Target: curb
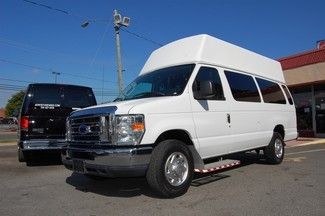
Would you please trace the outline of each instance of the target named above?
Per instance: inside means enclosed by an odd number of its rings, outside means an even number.
[[[325,139],[322,139],[314,141],[298,144],[296,145],[289,146],[286,148],[291,148],[304,146],[313,145],[321,144],[325,144]]]

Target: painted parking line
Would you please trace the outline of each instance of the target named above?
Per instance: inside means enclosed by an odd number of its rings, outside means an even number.
[[[1,143],[0,141],[0,147],[12,146],[17,145],[17,142],[9,142]]]
[[[325,149],[317,149],[313,150],[309,150],[296,152],[288,153],[286,153],[287,156],[290,155],[302,154],[307,153],[318,152],[325,151]]]
[[[290,148],[299,147],[303,146],[314,145],[325,144],[325,140],[323,139],[319,140],[317,140],[315,141],[309,142],[298,144],[291,146],[287,147]]]

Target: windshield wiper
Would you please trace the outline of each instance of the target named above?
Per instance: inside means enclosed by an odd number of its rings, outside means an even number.
[[[128,99],[144,98],[149,97],[161,96],[165,96],[165,94],[161,92],[146,92],[142,93],[135,95],[131,98]]]

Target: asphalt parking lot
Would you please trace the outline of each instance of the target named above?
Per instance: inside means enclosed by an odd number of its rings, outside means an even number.
[[[325,215],[325,144],[287,148],[285,160],[281,165],[266,165],[254,155],[246,155],[243,159],[244,164],[240,167],[218,174],[207,176],[197,176],[189,190],[185,195],[174,199],[161,199],[151,192],[144,178],[110,179],[95,181],[78,174],[74,174],[66,169],[53,157],[48,161],[49,154],[36,162],[31,167],[23,163],[18,163],[16,153],[16,147],[12,145],[0,146],[0,215]]]

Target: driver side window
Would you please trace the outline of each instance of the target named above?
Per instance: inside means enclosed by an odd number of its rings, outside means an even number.
[[[200,83],[203,81],[211,81],[216,93],[213,97],[212,97],[207,100],[225,100],[222,85],[219,74],[218,70],[214,68],[208,67],[201,67],[196,77],[192,87],[194,98],[198,98],[199,97],[198,93],[200,89]]]

